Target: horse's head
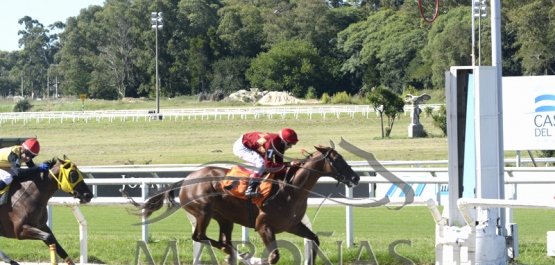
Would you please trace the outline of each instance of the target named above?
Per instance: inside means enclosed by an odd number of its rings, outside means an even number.
[[[56,159],[58,160],[56,164],[52,169],[51,175],[58,183],[58,188],[68,193],[73,195],[74,198],[78,198],[81,203],[89,203],[92,197],[92,193],[84,181],[82,174],[75,164],[64,155],[64,159]]]
[[[360,178],[357,173],[353,171],[353,170],[339,153],[334,149],[330,147],[315,147],[322,155],[326,163],[324,167],[324,172],[338,181],[350,187],[354,187],[358,185]]]

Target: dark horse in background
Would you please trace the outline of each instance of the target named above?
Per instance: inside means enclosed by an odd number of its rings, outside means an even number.
[[[20,240],[28,239],[35,240],[41,240],[48,246],[55,244],[56,248],[56,253],[68,264],[74,264],[64,249],[61,247],[47,224],[47,205],[49,200],[59,188],[79,199],[80,203],[89,203],[93,195],[84,181],[81,173],[75,165],[65,156],[63,160],[55,158],[49,163],[52,168],[49,172],[42,172],[38,173],[34,176],[27,177],[25,181],[13,181],[8,191],[8,197],[6,202],[0,206],[0,235],[7,238],[14,238]],[[5,262],[13,265],[18,263],[12,260],[5,255],[2,255]]]
[[[196,226],[192,235],[192,239],[197,242],[208,243],[213,247],[220,249],[226,253],[229,264],[235,264],[237,251],[231,244],[231,237],[234,223],[247,227],[254,228],[259,234],[269,254],[269,259],[263,261],[272,264],[277,263],[279,259],[275,234],[287,232],[312,241],[318,246],[319,242],[317,235],[301,222],[307,208],[307,202],[309,195],[321,176],[331,176],[339,182],[351,187],[358,185],[360,178],[352,169],[338,152],[331,147],[315,147],[317,151],[305,158],[296,172],[284,181],[279,181],[279,189],[264,202],[261,207],[250,207],[246,200],[234,197],[225,192],[221,182],[229,169],[225,168],[208,166],[192,173],[185,179],[175,183],[163,190],[157,195],[150,198],[143,204],[134,203],[131,198],[131,203],[143,210],[142,216],[149,217],[152,213],[161,208],[166,200],[171,208],[167,211],[173,213],[178,209],[183,208],[196,218]],[[212,218],[218,222],[220,229],[220,236],[218,241],[207,237],[206,230]],[[317,253],[314,247],[311,257],[307,257],[309,264],[313,263]],[[180,203],[176,203],[173,192],[180,188],[179,197]],[[255,218],[254,227],[251,221],[251,217]],[[161,220],[159,215],[155,220]]]

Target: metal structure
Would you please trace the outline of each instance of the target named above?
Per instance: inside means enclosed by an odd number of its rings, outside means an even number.
[[[156,65],[156,81],[155,79],[156,87],[156,114],[159,115],[160,111],[160,102],[159,100],[160,94],[158,70],[158,29],[163,29],[163,13],[161,12],[152,12],[151,15],[151,21],[152,29],[154,29],[156,33],[155,41]]]
[[[518,228],[516,224],[508,223],[504,208],[554,208],[548,205],[539,206],[533,202],[505,200],[505,177],[503,173],[504,150],[503,127],[502,69],[501,46],[501,15],[500,0],[492,0],[491,5],[492,49],[492,66],[452,67],[450,72],[446,73],[447,110],[449,134],[449,206],[447,219],[437,222],[436,245],[436,264],[507,264],[507,260],[518,257]],[[473,0],[473,23],[477,3],[485,6],[485,2]],[[481,5],[477,10],[480,19],[483,10]]]

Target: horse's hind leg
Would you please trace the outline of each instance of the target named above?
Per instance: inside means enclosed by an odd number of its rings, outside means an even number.
[[[232,235],[234,224],[230,221],[224,218],[219,214],[215,213],[213,218],[218,222],[220,230],[219,242],[225,246],[221,250],[227,254],[226,261],[230,264],[235,264],[236,257],[233,252],[234,249],[232,243]]]
[[[211,220],[211,215],[204,211],[204,214],[195,214],[196,222],[196,226],[194,231],[192,235],[192,240],[203,243],[209,243],[212,247],[220,249],[225,252],[227,250],[226,254],[231,254],[231,249],[219,241],[216,241],[206,236],[206,231],[208,226]]]
[[[318,236],[311,231],[306,225],[301,222],[296,225],[288,229],[286,232],[293,234],[306,239],[310,240],[317,246],[321,245],[320,244]],[[312,251],[312,255],[311,257],[307,257],[307,264],[311,264],[310,265],[314,264],[317,253],[315,248],[313,248]]]
[[[56,252],[61,259],[68,264],[74,264],[72,260],[68,256],[66,252],[60,245],[55,237],[49,227],[45,225],[42,228],[43,230],[27,225],[23,225],[22,230],[18,238],[19,239],[36,239],[41,240],[48,246],[54,244],[56,247]]]

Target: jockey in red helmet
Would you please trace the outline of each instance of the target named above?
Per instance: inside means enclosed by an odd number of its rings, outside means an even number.
[[[253,178],[260,178],[266,169],[275,169],[271,171],[278,171],[286,166],[281,155],[277,153],[284,154],[286,150],[290,148],[298,142],[298,138],[296,132],[289,128],[284,128],[278,134],[259,132],[250,132],[243,135],[235,142],[233,149],[235,155],[240,158],[256,167],[257,171],[251,174],[248,188],[245,192],[245,196],[248,198],[263,196],[257,192],[259,181],[254,181]]]
[[[22,145],[18,145],[10,147],[7,147],[0,149],[0,190],[1,190],[11,183],[14,178],[19,177],[19,178],[28,176],[39,171],[47,171],[50,167],[48,163],[44,163],[36,167],[32,159],[40,153],[40,144],[36,139],[32,138],[25,141]],[[21,168],[21,161],[26,164],[27,168]]]

